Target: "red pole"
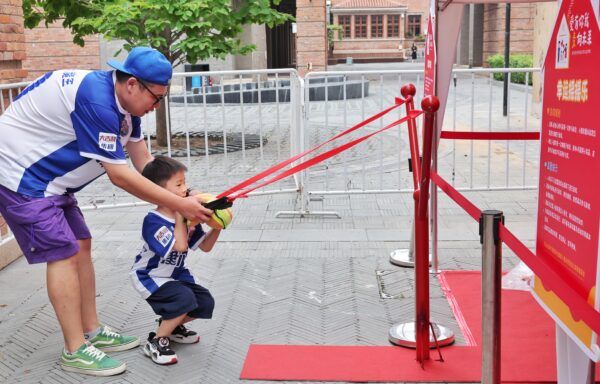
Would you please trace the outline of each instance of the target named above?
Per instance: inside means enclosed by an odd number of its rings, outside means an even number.
[[[423,156],[419,187],[414,193],[415,205],[415,274],[416,308],[415,330],[416,334],[416,359],[422,364],[425,360],[429,360],[430,334],[429,279],[429,231],[428,214],[430,171],[431,163],[435,114],[439,107],[439,100],[434,96],[428,95],[422,101],[421,106],[424,112]]]
[[[423,159],[421,176],[420,189],[422,193],[419,206],[419,213],[422,217],[427,214],[429,198],[429,192],[431,161],[432,157],[433,139],[435,115],[440,105],[438,98],[432,95],[429,95],[424,97],[421,103],[421,107],[424,112],[423,153]]]
[[[419,185],[421,166],[416,123],[415,119],[409,119],[407,122],[409,138],[409,142],[411,157],[411,164],[412,168],[414,191],[418,189]],[[405,104],[407,116],[410,116],[410,112],[414,109],[414,100],[413,98],[416,93],[416,87],[410,83],[401,87],[401,94],[406,100]]]

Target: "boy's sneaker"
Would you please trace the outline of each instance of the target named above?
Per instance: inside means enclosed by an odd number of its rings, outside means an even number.
[[[114,331],[109,327],[101,324],[101,329],[98,334],[89,340],[96,348],[106,352],[125,351],[136,347],[140,345],[140,339],[134,336],[128,336],[122,335]]]
[[[177,356],[175,352],[170,348],[170,341],[168,337],[156,337],[156,333],[151,332],[145,345],[143,349],[145,355],[149,357],[156,363],[162,365],[168,365],[177,363]]]
[[[200,339],[200,337],[195,331],[189,330],[183,325],[179,325],[174,329],[169,337],[170,340],[179,343],[189,344],[198,343]]]
[[[60,360],[61,368],[66,371],[97,376],[110,376],[122,373],[126,370],[126,364],[115,359],[111,358],[88,342],[86,342],[76,351],[71,354],[63,350]]]
[[[170,340],[174,342],[186,344],[191,344],[198,343],[201,337],[194,331],[188,329],[183,325],[179,325],[174,329],[169,337]],[[160,327],[162,320],[162,318],[159,318],[157,321]]]

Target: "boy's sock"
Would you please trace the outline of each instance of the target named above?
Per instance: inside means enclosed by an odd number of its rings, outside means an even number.
[[[200,337],[195,331],[187,329],[184,324],[180,324],[173,330],[171,335],[168,336],[170,340],[177,343],[190,344],[198,343],[200,341]],[[162,317],[156,320],[160,326],[162,322]]]

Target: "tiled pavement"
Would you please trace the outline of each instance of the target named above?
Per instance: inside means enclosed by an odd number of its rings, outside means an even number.
[[[176,346],[181,362],[171,367],[156,366],[138,349],[113,354],[129,364],[126,374],[110,378],[92,378],[64,372],[57,366],[62,340],[58,325],[46,295],[43,266],[29,266],[22,258],[0,272],[0,382],[53,383],[88,383],[237,383],[249,344],[255,343],[290,344],[388,345],[387,331],[396,322],[412,321],[414,308],[413,270],[396,267],[388,263],[390,251],[408,247],[412,198],[407,194],[401,195],[327,196],[321,201],[311,201],[311,210],[334,210],[341,213],[341,219],[327,217],[275,218],[276,211],[298,209],[298,202],[291,194],[254,197],[236,202],[234,224],[224,232],[215,249],[209,254],[198,252],[188,257],[191,268],[216,298],[217,306],[213,320],[194,322],[192,327],[202,335],[200,345]],[[140,242],[140,223],[148,207],[86,212],[86,217],[94,235],[93,252],[97,277],[98,305],[102,321],[124,332],[143,338],[154,326],[154,315],[130,285],[127,273]],[[476,223],[443,195],[440,199],[440,269],[479,269],[482,262]],[[481,209],[502,209],[507,213],[506,224],[529,246],[533,246],[536,203],[536,191],[470,192],[465,194]],[[447,326],[455,332],[459,345],[464,340],[434,277],[430,278],[432,319]],[[376,274],[377,270],[384,271],[386,288],[396,298],[381,299]],[[505,247],[504,268],[510,268],[517,261]]]
[[[137,349],[113,354],[128,363],[127,373],[111,378],[92,378],[63,372],[57,364],[63,339],[46,294],[44,265],[30,266],[21,258],[0,272],[0,383],[95,383],[237,383],[248,347],[252,343],[293,344],[388,345],[387,332],[394,323],[414,320],[413,270],[396,267],[389,263],[389,253],[409,246],[413,198],[408,194],[329,196],[309,202],[310,211],[337,211],[341,217],[301,217],[276,218],[276,212],[301,209],[297,195],[280,194],[253,197],[235,202],[235,223],[226,230],[211,254],[195,253],[189,256],[190,267],[216,298],[217,304],[213,320],[193,322],[192,327],[202,335],[200,345],[176,346],[181,362],[171,367],[156,366]],[[127,274],[140,244],[140,225],[148,206],[85,212],[94,237],[93,253],[97,279],[98,306],[102,321],[121,331],[144,338],[154,326],[154,315],[131,286]],[[443,142],[440,147],[440,174],[453,176],[459,186],[467,186],[474,177],[476,186],[486,186],[487,153],[494,153],[493,174],[499,178],[491,186],[514,185],[535,185],[538,146],[494,141],[489,147],[459,141],[456,145]],[[370,170],[383,170],[391,188],[398,188],[395,179],[409,187],[412,176],[405,170],[406,141],[390,134],[379,144],[371,143],[350,153],[346,160],[327,165],[332,188],[348,187],[368,189],[382,185],[378,176],[369,180]],[[477,270],[482,266],[477,224],[447,197],[439,196],[439,248],[441,269]],[[193,159],[188,176],[193,183],[209,191],[220,191],[234,179],[250,175],[286,157],[287,140],[275,132],[264,152],[230,153],[229,161]],[[537,191],[465,192],[480,209],[498,209],[506,212],[506,226],[530,247],[534,244]],[[433,275],[430,279],[432,319],[452,329],[459,344],[464,340]],[[124,193],[108,187],[105,180],[94,183],[78,196],[82,205],[129,201]],[[469,116],[474,115],[476,130],[488,129],[475,112],[486,112],[477,105],[475,111],[461,100],[457,129],[469,130]],[[310,110],[310,128],[318,133],[324,128],[322,140],[331,135],[323,121],[323,105],[313,104]],[[322,188],[324,167],[316,167],[310,175],[308,190]],[[338,130],[344,128],[339,116],[345,105],[330,105],[331,124]],[[381,270],[386,290],[394,299],[381,299],[376,272]],[[517,260],[505,246],[503,260],[505,269],[515,266]],[[220,127],[221,117],[207,120],[193,114],[193,121]],[[355,121],[360,115],[360,108],[350,105],[351,116]],[[506,127],[506,120],[494,118],[494,126]],[[183,112],[173,107],[173,119],[181,118]],[[356,172],[355,179],[346,179],[346,163],[349,173]],[[235,122],[237,108],[226,116]],[[282,188],[292,187],[291,181],[281,183]],[[527,164],[527,175],[521,172],[522,164]],[[381,158],[374,155],[383,148],[385,152]],[[388,176],[401,171],[402,177]],[[501,172],[510,165],[511,173]],[[264,115],[279,116],[266,110]]]

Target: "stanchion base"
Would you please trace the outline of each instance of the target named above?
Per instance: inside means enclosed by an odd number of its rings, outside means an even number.
[[[388,340],[393,344],[404,347],[412,348],[416,348],[416,343],[415,322],[410,322],[406,323],[394,324],[389,331]],[[449,345],[453,343],[455,339],[454,334],[449,328],[436,324],[432,324],[437,339],[437,344],[441,347]],[[434,338],[430,331],[430,348],[436,348],[436,343]]]
[[[410,268],[414,268],[414,260],[410,253],[410,249],[398,249],[391,252],[390,257],[390,263],[398,266]],[[432,257],[430,253],[429,258],[429,266],[431,266],[431,261]]]

